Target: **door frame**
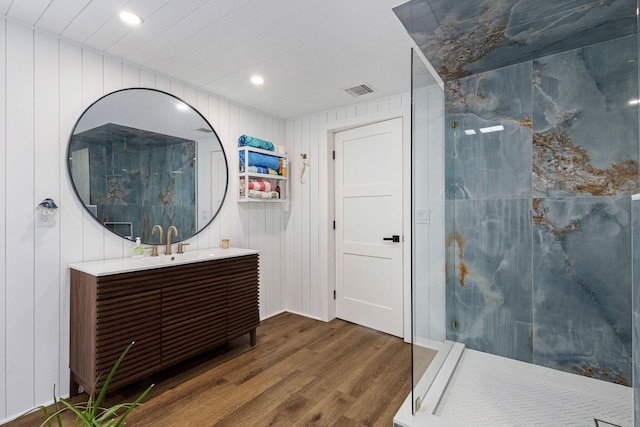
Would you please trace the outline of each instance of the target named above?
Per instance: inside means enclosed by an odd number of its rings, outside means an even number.
[[[410,102],[406,101],[402,107],[327,122],[320,124],[319,169],[319,174],[321,178],[319,184],[319,270],[320,274],[319,281],[321,291],[320,306],[321,319],[327,321],[336,318],[336,304],[333,298],[336,271],[335,264],[335,233],[333,229],[333,223],[335,212],[335,166],[332,157],[332,153],[335,148],[335,133],[357,127],[397,118],[402,118],[402,161],[403,165],[402,190],[403,220],[402,231],[404,238],[402,243],[403,257],[403,304],[404,318],[403,322],[404,340],[409,343],[411,339],[411,196],[411,111]]]

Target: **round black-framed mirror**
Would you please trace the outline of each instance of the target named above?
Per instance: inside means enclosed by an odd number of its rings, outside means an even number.
[[[154,225],[159,225],[166,231],[172,224],[178,228],[178,236],[171,240],[178,242],[192,237],[207,227],[217,216],[226,198],[229,178],[226,154],[217,133],[208,121],[194,108],[176,96],[156,89],[142,88],[128,88],[109,93],[92,103],[78,119],[70,136],[67,151],[68,172],[74,191],[86,210],[103,226],[121,237],[132,240],[139,236],[144,244],[160,244],[160,233],[152,233]]]

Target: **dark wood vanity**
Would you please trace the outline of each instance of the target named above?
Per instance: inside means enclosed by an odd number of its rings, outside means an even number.
[[[78,394],[78,385],[89,392],[96,383],[96,391],[101,388],[112,366],[130,342],[136,342],[121,364],[109,387],[110,390],[120,387],[248,333],[252,347],[256,344],[256,328],[259,324],[258,295],[258,254],[253,251],[247,255],[227,257],[175,265],[160,265],[140,270],[96,275],[71,266],[70,348],[71,396]]]

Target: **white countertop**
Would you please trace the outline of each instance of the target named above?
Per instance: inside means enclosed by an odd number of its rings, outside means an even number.
[[[135,259],[130,257],[77,263],[69,264],[69,268],[96,276],[100,276],[167,267],[177,265],[229,258],[255,254],[259,253],[258,250],[235,248],[222,249],[218,247],[193,251],[187,251],[182,254],[174,254],[169,256],[162,254],[156,257],[152,257],[145,254],[144,258]]]

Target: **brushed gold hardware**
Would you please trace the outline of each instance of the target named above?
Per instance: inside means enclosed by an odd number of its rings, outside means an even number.
[[[165,251],[165,255],[170,255],[172,254],[171,247],[171,239],[172,231],[174,232],[174,236],[178,236],[179,234],[177,229],[175,226],[171,226],[168,228],[167,235],[166,246]]]
[[[184,246],[189,245],[189,243],[178,243],[177,254],[183,254],[184,252]]]
[[[457,327],[457,322],[456,320],[452,320],[452,324],[451,322],[453,328],[456,329]]]
[[[160,239],[159,240],[159,244],[163,244],[163,228],[159,225],[157,224],[153,226],[152,231],[152,236],[154,235],[157,230],[158,230]],[[155,244],[152,247],[152,251],[151,256],[158,256],[158,246],[159,245]]]
[[[154,225],[152,229],[152,233],[150,234],[154,235],[156,231],[160,231],[159,232],[160,239],[159,244],[163,244],[163,230],[161,226],[159,225]]]

